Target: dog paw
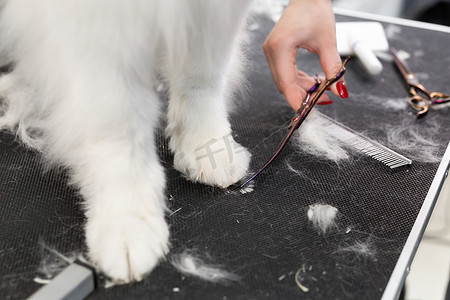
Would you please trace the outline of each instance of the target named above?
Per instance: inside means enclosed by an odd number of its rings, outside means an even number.
[[[108,215],[103,215],[96,218],[90,218],[87,224],[86,231],[86,235],[90,259],[102,272],[113,280],[120,283],[127,283],[133,281],[139,281],[156,266],[159,261],[165,257],[169,250],[168,244],[169,232],[168,227],[164,220],[163,216],[149,216],[141,214],[121,214],[112,216]]]
[[[175,149],[174,164],[175,168],[186,175],[190,180],[224,188],[238,181],[246,175],[249,165],[251,155],[247,149],[235,142],[230,133],[230,135],[215,137],[200,143],[192,144],[187,142],[179,149]]]

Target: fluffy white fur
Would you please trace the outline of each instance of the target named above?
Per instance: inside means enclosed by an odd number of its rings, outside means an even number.
[[[340,140],[335,131],[340,129],[337,127],[331,129],[335,130],[331,132],[329,127],[324,125],[325,119],[321,117],[321,115],[313,111],[311,113],[299,129],[294,136],[294,142],[300,150],[320,158],[325,158],[337,163],[350,158],[348,152],[344,147],[346,143]]]
[[[315,205],[310,205],[307,214],[308,218],[316,230],[324,235],[331,229],[337,226],[336,225],[335,219],[337,216],[338,210],[334,207],[329,205],[323,204],[313,204]]]
[[[239,81],[240,67],[239,30],[244,21],[248,1],[236,0],[163,0],[96,0],[8,0],[3,2],[0,23],[1,63],[14,62],[13,72],[0,78],[0,95],[3,99],[0,108],[0,128],[15,131],[26,145],[40,150],[49,162],[67,167],[71,174],[71,180],[79,189],[85,200],[87,221],[86,237],[90,258],[102,271],[115,280],[140,280],[145,273],[149,272],[168,251],[169,230],[164,218],[165,205],[164,201],[165,175],[155,150],[154,131],[159,119],[160,105],[154,89],[156,74],[161,74],[169,84],[170,97],[167,114],[168,124],[166,132],[174,155],[174,166],[192,180],[224,187],[236,182],[246,173],[250,156],[248,151],[242,148],[231,155],[225,150],[214,155],[214,165],[207,159],[199,159],[201,146],[215,141],[214,147],[226,147],[224,136],[229,138],[234,150],[239,146],[232,140],[226,105],[231,85]]]
[[[360,151],[369,149],[370,145],[362,143],[362,139],[354,136],[353,134],[337,125],[331,123],[319,113],[313,111],[304,123],[294,135],[294,142],[298,149],[321,159],[327,159],[339,163],[351,159],[352,151],[356,150]],[[435,138],[439,136],[440,124],[431,120],[428,127],[418,126],[415,118],[411,118],[407,116],[402,121],[400,125],[394,126],[390,124],[377,125],[384,133],[387,140],[381,143],[414,161],[427,162],[431,163],[440,161],[439,149]],[[385,100],[386,107],[393,109],[402,107],[406,108],[407,104],[400,104],[394,99]],[[288,167],[291,171],[295,171],[288,165]],[[372,97],[373,102],[378,100]],[[407,103],[405,100],[399,103]]]
[[[371,239],[367,239],[366,241],[361,241],[357,240],[354,244],[346,245],[339,247],[336,251],[336,253],[341,254],[346,254],[346,253],[350,254],[350,253],[360,257],[371,257],[375,256],[376,252],[375,248]]]
[[[187,249],[185,251],[172,257],[171,262],[174,267],[183,274],[197,277],[203,280],[212,282],[225,284],[229,283],[233,281],[238,281],[239,277],[235,274],[229,272],[225,270],[220,266],[206,263],[200,256],[196,251]]]

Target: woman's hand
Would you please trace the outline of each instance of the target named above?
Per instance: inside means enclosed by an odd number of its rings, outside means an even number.
[[[331,78],[340,70],[342,63],[336,45],[335,22],[334,14],[332,10],[331,0],[292,0],[284,11],[281,17],[264,43],[263,48],[275,83],[279,91],[283,93],[289,105],[297,111],[306,95],[306,91],[314,85],[315,80],[297,68],[296,61],[298,49],[303,48],[312,53],[318,53],[321,65],[326,77]],[[333,93],[344,98],[348,97],[345,83],[342,79],[330,87]],[[324,104],[332,103],[329,97],[324,94],[319,99],[319,103]]]

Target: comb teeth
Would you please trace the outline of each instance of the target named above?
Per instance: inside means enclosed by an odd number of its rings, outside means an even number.
[[[321,113],[317,113],[321,119],[322,123],[321,126],[331,126],[333,129],[334,137],[343,142],[355,148],[361,152],[374,159],[383,163],[392,169],[413,164],[411,160],[386,147],[368,138]]]

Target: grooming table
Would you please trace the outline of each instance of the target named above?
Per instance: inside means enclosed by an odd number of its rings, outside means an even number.
[[[416,120],[408,106],[403,110],[391,110],[382,103],[371,100],[370,95],[388,99],[407,98],[407,90],[393,62],[383,61],[384,70],[379,77],[369,77],[357,60],[352,60],[345,75],[350,97],[345,100],[334,98],[334,105],[314,108],[382,144],[387,142],[383,126],[412,126],[439,144],[438,155],[442,157],[442,163],[428,163],[414,160],[412,166],[395,172],[369,157],[355,154],[350,162],[335,163],[305,154],[290,143],[275,162],[255,181],[254,191],[246,194],[228,193],[221,189],[188,182],[173,166],[166,139],[160,133],[158,140],[161,159],[167,170],[167,203],[173,214],[167,215],[171,233],[172,253],[179,253],[186,249],[194,249],[240,277],[240,281],[226,285],[209,283],[180,273],[166,260],[141,282],[106,288],[102,279],[98,279],[98,287],[88,299],[380,299],[394,299],[400,292],[409,266],[430,216],[449,165],[450,151],[446,150],[450,135],[450,106],[432,109],[424,119]],[[42,286],[34,281],[43,257],[48,256],[40,245],[40,241],[64,254],[85,251],[83,232],[84,219],[78,193],[68,186],[68,177],[63,169],[44,172],[37,154],[22,147],[12,135],[2,132],[0,139],[0,299],[26,299]],[[250,41],[248,52],[253,66],[249,70],[250,91],[239,99],[232,121],[236,140],[252,152],[251,170],[256,170],[269,157],[287,130],[278,130],[288,124],[293,113],[274,86],[262,50],[262,44],[274,23],[261,16],[255,20],[258,24],[247,34]],[[450,34],[443,27],[420,28],[428,25],[394,19],[383,19],[390,44],[411,54],[408,63],[414,72],[423,74],[423,83],[431,90],[450,92],[450,57],[448,53]],[[337,227],[321,236],[312,228],[307,216],[308,206],[317,203],[330,204],[338,209]],[[312,74],[319,71],[320,64],[316,56],[303,52],[298,59],[301,69]],[[356,17],[342,14],[337,16],[337,21],[368,20],[370,16]],[[287,163],[308,176],[299,176],[288,169]],[[310,291],[304,292],[295,282],[296,273],[300,283]],[[407,156],[393,145],[391,149]]]

